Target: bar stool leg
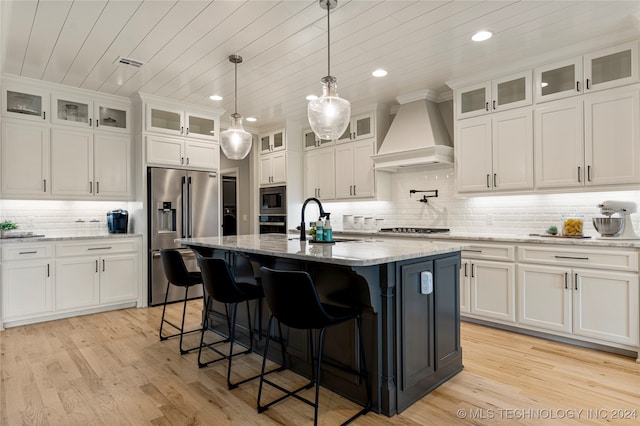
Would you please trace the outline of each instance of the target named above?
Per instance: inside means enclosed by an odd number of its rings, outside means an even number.
[[[166,289],[165,298],[164,302],[160,329],[159,333],[159,337],[161,341],[165,340],[169,338],[169,336],[165,337],[162,334],[162,332],[163,326],[165,322],[164,317],[165,319],[165,313],[168,299],[168,295],[170,284],[168,280]]]
[[[315,388],[315,393],[314,416],[314,426],[318,426],[317,425],[319,402],[320,380],[321,376],[322,356],[323,349],[324,333],[327,328],[322,328],[319,335],[318,353],[317,354],[318,359],[317,364],[317,370]]]
[[[264,407],[260,405],[262,391],[263,387],[264,379],[266,364],[267,359],[272,327],[274,317],[271,315],[269,319],[267,328],[266,339],[263,356],[259,386],[257,401],[257,408],[259,414],[263,412],[269,407]]]
[[[227,378],[228,389],[230,390],[238,386],[237,384],[232,384],[230,380],[232,359],[233,359],[233,348],[235,337],[235,330],[237,311],[237,303],[233,303],[231,307],[231,313],[230,336],[230,345],[228,361]]]

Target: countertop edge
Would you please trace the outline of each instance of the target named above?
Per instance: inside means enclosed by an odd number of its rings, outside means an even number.
[[[142,237],[142,234],[138,233],[116,234],[80,235],[47,235],[45,232],[45,236],[41,237],[8,238],[0,239],[0,245],[5,244],[13,244],[17,243],[21,244],[43,242],[67,241],[82,240],[101,239],[124,238],[135,238]]]

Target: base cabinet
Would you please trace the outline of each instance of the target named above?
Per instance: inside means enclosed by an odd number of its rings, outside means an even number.
[[[54,311],[52,264],[52,259],[40,259],[36,260],[30,260],[6,262],[2,265],[2,308],[3,322],[46,315]]]

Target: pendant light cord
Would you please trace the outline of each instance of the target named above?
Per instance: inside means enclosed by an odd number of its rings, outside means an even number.
[[[329,76],[331,75],[330,70],[330,0],[327,0],[327,25],[328,29],[327,34],[328,45],[327,43],[328,49],[328,71],[327,75]]]
[[[234,65],[234,106],[235,104],[234,114],[237,114],[237,109],[238,111],[237,104],[237,62],[235,62]]]

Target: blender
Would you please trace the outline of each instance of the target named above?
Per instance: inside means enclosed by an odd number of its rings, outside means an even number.
[[[636,240],[640,238],[635,232],[633,225],[630,218],[630,215],[637,212],[637,206],[635,202],[623,201],[607,200],[597,206],[605,217],[597,218],[593,218],[593,224],[597,231],[601,234],[601,238],[610,238]],[[611,216],[618,213],[622,218]]]

